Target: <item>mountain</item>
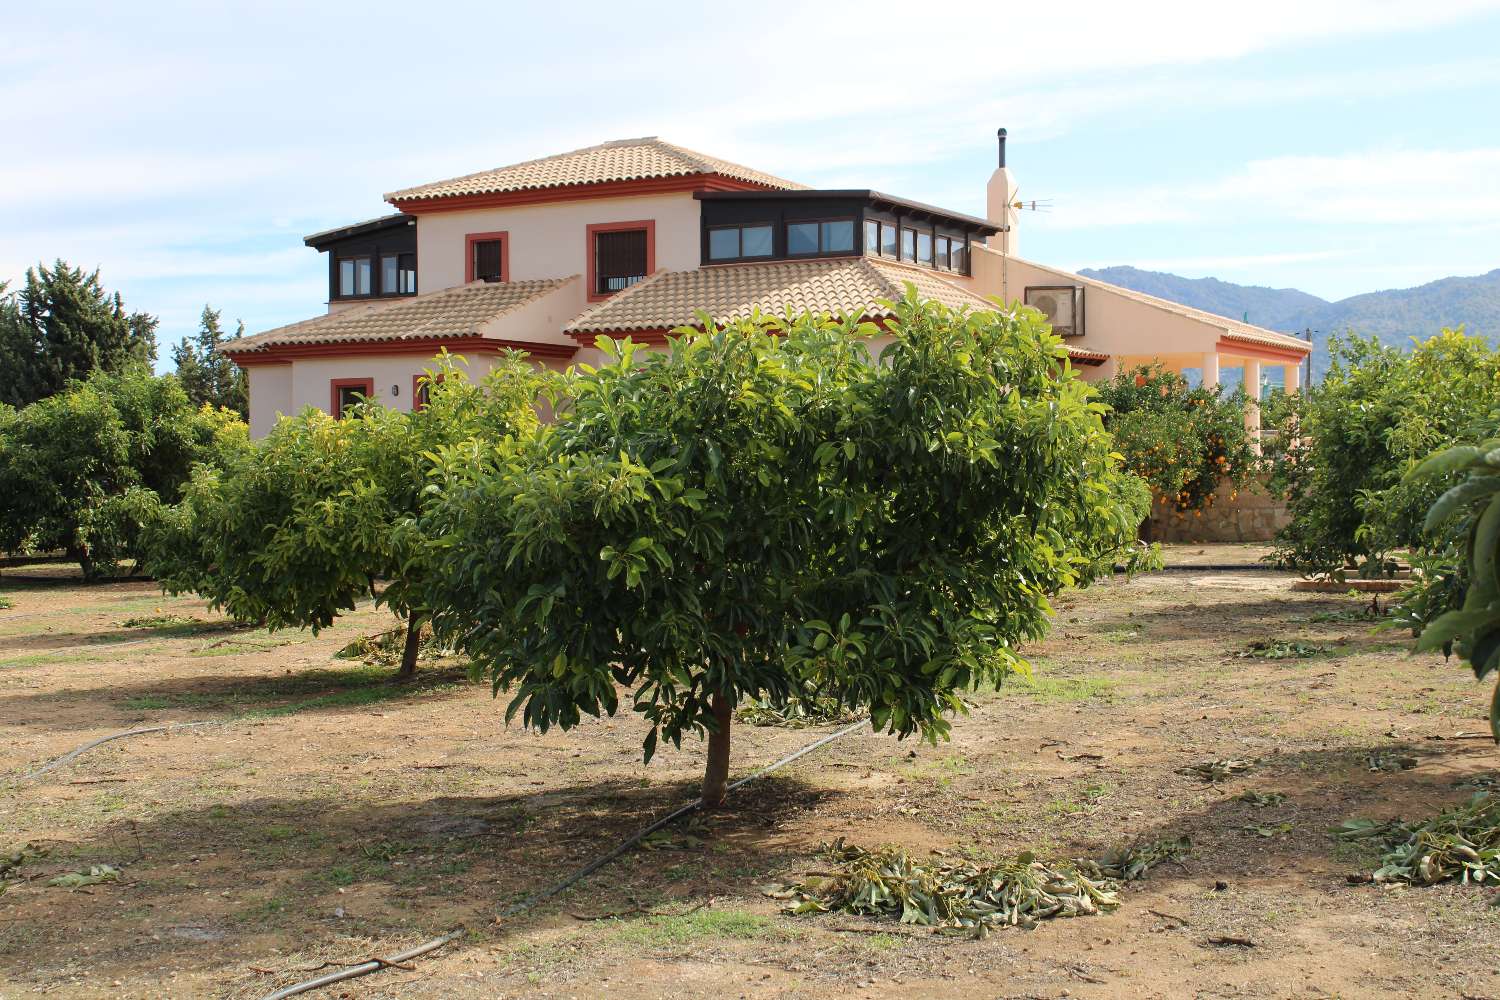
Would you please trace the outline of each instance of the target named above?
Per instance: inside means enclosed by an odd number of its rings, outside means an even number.
[[[1494,344],[1500,334],[1500,268],[1479,276],[1445,278],[1416,287],[1366,293],[1331,302],[1298,290],[1239,285],[1214,278],[1193,279],[1126,266],[1081,270],[1085,276],[1279,331],[1298,334],[1311,328],[1315,345],[1313,364],[1315,375],[1328,368],[1327,340],[1330,333],[1348,330],[1377,337],[1386,344],[1407,345],[1410,337],[1425,338],[1446,327],[1466,326],[1468,332],[1484,335]]]

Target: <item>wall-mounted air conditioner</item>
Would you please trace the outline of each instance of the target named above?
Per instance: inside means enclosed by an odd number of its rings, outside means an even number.
[[[1084,335],[1084,287],[1080,285],[1058,286],[1027,286],[1024,292],[1024,304],[1041,312],[1057,335],[1063,337],[1080,337]]]

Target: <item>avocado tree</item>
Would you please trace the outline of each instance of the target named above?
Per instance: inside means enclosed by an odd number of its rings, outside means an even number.
[[[434,551],[426,598],[436,630],[465,651],[511,698],[506,714],[542,731],[619,710],[619,687],[650,726],[643,748],[648,761],[663,737],[677,746],[689,731],[709,737],[701,800],[718,805],[726,790],[733,709],[746,698],[781,704],[808,691],[869,712],[876,729],[944,737],[963,690],[1026,669],[1017,646],[1045,631],[1048,594],[1111,567],[1148,509],[1145,486],[1119,470],[1090,389],[1069,369],[1061,342],[1032,313],[958,313],[908,296],[885,327],[814,317],[748,320],[671,340],[661,353],[601,340],[607,363],[580,371],[569,386],[571,402],[552,426],[496,446],[443,449],[421,531]],[[893,339],[877,360],[869,357],[870,338],[884,331]]]
[[[122,561],[141,557],[142,527],[160,503],[175,503],[195,463],[222,464],[248,448],[248,429],[235,413],[192,404],[177,379],[140,368],[117,373],[95,371],[89,378],[18,410],[6,407],[0,417],[0,550],[66,551],[89,580],[115,572]]]
[[[1482,681],[1490,672],[1500,670],[1500,437],[1494,437],[1477,444],[1452,447],[1430,457],[1409,474],[1412,482],[1444,481],[1456,475],[1462,478],[1439,497],[1429,510],[1423,528],[1429,533],[1437,533],[1456,522],[1462,527],[1461,562],[1457,577],[1462,583],[1450,601],[1454,606],[1425,622],[1418,622],[1418,650],[1442,649],[1447,655],[1456,652]],[[1500,744],[1500,682],[1496,686],[1488,716],[1493,738]]]
[[[445,354],[428,377],[428,405],[413,412],[400,412],[365,401],[337,417],[313,409],[279,421],[264,441],[239,461],[221,469],[204,468],[195,475],[180,505],[166,512],[156,525],[148,567],[170,593],[195,592],[236,619],[264,624],[270,628],[310,628],[316,633],[368,595],[388,607],[405,622],[406,636],[398,678],[407,679],[415,673],[421,625],[427,615],[418,585],[428,566],[411,522],[420,509],[434,450],[472,438],[498,441],[539,423],[534,405],[551,379],[518,355],[503,357],[482,381],[471,382]]]

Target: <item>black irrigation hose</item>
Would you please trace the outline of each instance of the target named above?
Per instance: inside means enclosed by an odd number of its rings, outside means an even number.
[[[515,916],[558,894],[622,856],[648,836],[702,807],[702,799],[697,799],[680,807],[661,819],[650,824],[562,881],[502,910],[500,917]],[[263,1000],[280,1000],[349,979],[368,974],[436,950],[462,936],[466,932],[461,927],[408,950],[386,958],[377,958],[278,990],[266,996]],[[726,794],[779,769],[865,725],[867,721],[862,719],[826,736],[729,785]]]
[[[1159,569],[1146,572],[1136,571],[1138,576],[1148,576],[1155,572],[1190,572],[1199,571],[1222,572],[1254,571],[1291,573],[1292,571],[1262,563],[1242,564],[1214,563],[1216,564],[1176,564],[1164,566]],[[1115,574],[1127,573],[1126,567],[1117,565],[1113,568]]]
[[[220,720],[174,723],[139,728],[111,734],[86,743],[16,779],[16,784],[23,783],[57,768],[90,750],[105,743],[124,738],[140,735],[223,724]]]

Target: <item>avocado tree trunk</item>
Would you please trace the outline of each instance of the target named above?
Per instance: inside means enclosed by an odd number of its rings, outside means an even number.
[[[716,729],[709,734],[707,758],[701,794],[702,805],[707,808],[713,808],[722,804],[726,794],[730,755],[730,737],[732,714],[729,699],[717,692],[711,696],[710,705],[716,720]]]
[[[408,618],[406,635],[400,667],[396,679],[403,681],[411,680],[415,675],[420,644],[420,637],[422,618],[417,615],[412,615]]]

